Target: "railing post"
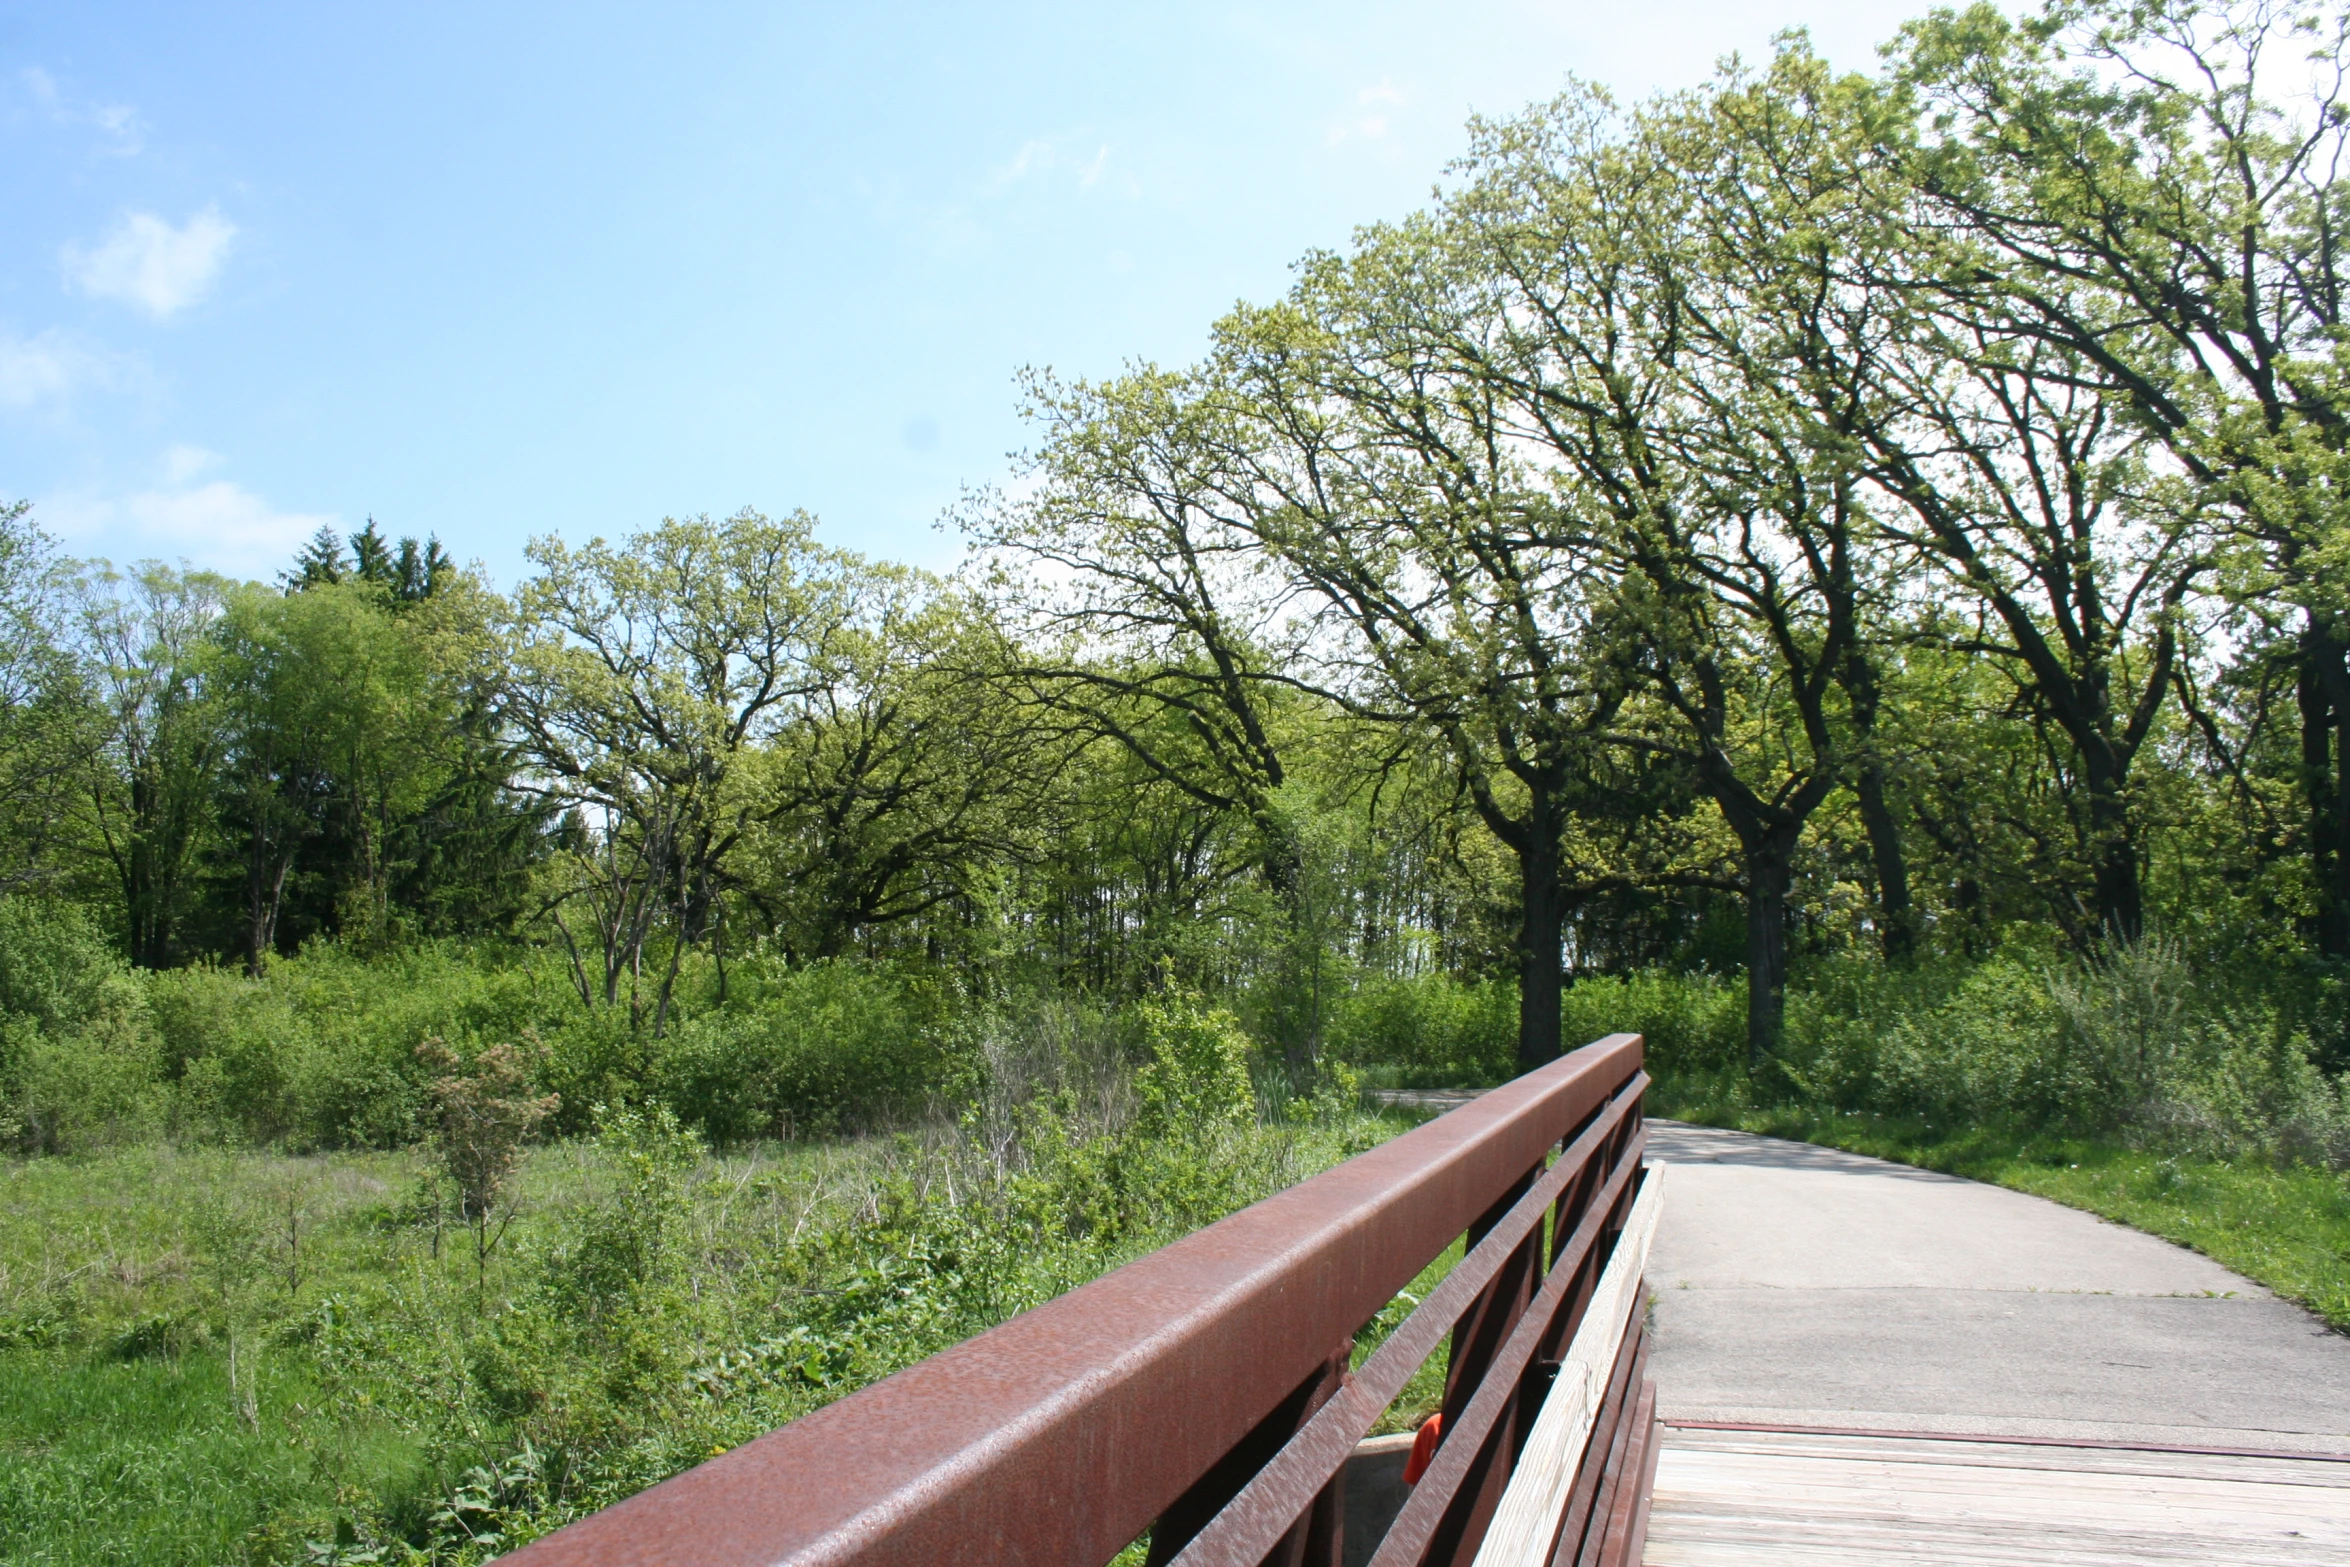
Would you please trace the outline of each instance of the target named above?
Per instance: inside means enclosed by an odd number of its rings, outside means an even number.
[[[1147,1567],[1163,1567],[1198,1533],[1344,1384],[1353,1348],[1351,1342],[1337,1350],[1171,1506],[1153,1525]],[[1266,1567],[1339,1567],[1343,1549],[1343,1472],[1317,1495],[1305,1514],[1265,1559]]]

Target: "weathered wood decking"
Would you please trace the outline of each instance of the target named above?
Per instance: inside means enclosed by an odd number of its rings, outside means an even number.
[[[2075,1567],[2241,1564],[2245,1567],[2339,1567],[2350,1562],[2350,1458],[2208,1453],[1889,1435],[1712,1429],[1666,1426],[1644,1558],[1648,1567],[2016,1567],[2060,1563]]]

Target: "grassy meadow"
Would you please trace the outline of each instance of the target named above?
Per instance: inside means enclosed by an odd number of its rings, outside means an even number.
[[[598,1135],[540,1148],[525,1160],[484,1252],[452,1210],[430,1157],[414,1152],[279,1155],[150,1145],[8,1165],[0,1180],[0,1558],[12,1563],[478,1561],[809,1410],[1387,1137],[1409,1121],[1332,1107],[1266,1124],[1238,1118],[1152,1145],[1040,1126],[1015,1170],[955,1130],[815,1143],[765,1143],[714,1156],[663,1116],[616,1115]]]

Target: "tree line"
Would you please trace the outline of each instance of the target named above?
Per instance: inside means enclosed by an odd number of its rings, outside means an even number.
[[[1303,259],[1285,297],[1225,315],[1198,363],[1090,381],[1024,377],[1035,438],[1013,484],[959,505],[969,563],[942,577],[825,546],[807,516],[675,520],[616,543],[537,540],[525,581],[503,594],[430,543],[323,535],[271,586],[149,564],[127,574],[59,558],[20,504],[0,531],[0,779],[9,887],[88,903],[139,965],[268,961],[308,940],[521,939],[560,951],[582,1004],[667,1029],[682,966],[759,950],[802,962],[868,954],[1130,993],[1168,972],[1257,986],[1292,1068],[1311,1063],[1326,990],[1365,968],[1513,976],[1522,1067],[1556,1055],[1563,985],[1657,963],[1744,971],[1750,1062],[1776,1047],[1791,967],[1809,954],[1867,950],[1891,964],[1981,956],[2025,931],[2087,952],[2162,927],[2255,962],[2321,966],[2350,958],[2350,583],[2340,499],[2350,438],[2335,171],[2344,151],[2346,19],[2273,4],[2154,2],[1938,12],[1903,29],[1873,74],[1837,73],[1798,36],[1694,90],[1626,106],[1584,85],[1510,119],[1480,120],[1429,207]]]

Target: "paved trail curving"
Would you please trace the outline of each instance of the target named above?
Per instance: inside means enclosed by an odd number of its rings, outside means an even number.
[[[2202,1255],[2040,1198],[1820,1147],[1652,1120],[1648,1159],[1673,1167],[1648,1277],[1657,1295],[1652,1373],[1665,1419],[2350,1452],[2350,1339]]]

